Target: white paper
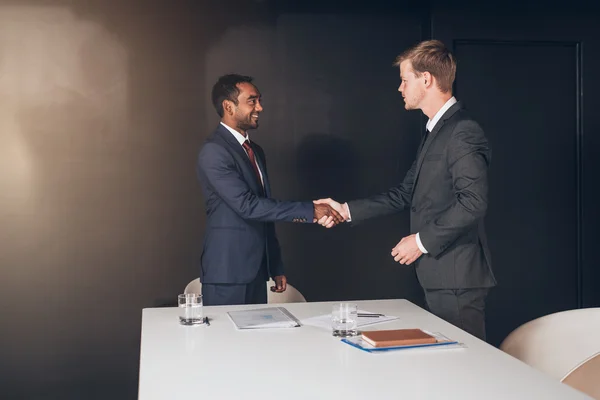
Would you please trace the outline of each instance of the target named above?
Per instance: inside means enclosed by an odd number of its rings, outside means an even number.
[[[298,321],[287,309],[281,307],[268,307],[268,308],[234,311],[228,312],[229,316],[238,329],[278,328],[288,328],[301,326]]]
[[[301,321],[303,325],[313,326],[332,330],[332,318],[331,314],[325,314],[327,315],[322,315],[305,319]],[[400,319],[396,316],[387,316],[373,317],[358,317],[357,328],[360,328],[366,326],[390,321]],[[370,314],[373,313],[368,311],[362,310],[358,310],[358,314]]]

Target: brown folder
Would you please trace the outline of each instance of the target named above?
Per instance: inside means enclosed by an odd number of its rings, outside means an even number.
[[[410,345],[435,343],[437,342],[436,338],[426,333],[419,329],[399,329],[395,330],[389,330],[367,331],[362,331],[362,339],[368,343],[376,347],[384,347]]]

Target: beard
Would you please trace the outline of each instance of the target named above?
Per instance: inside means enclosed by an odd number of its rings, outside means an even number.
[[[412,96],[408,96],[404,98],[405,104],[405,109],[410,110],[420,109],[419,108],[419,106],[425,96],[425,92],[426,91],[422,90]]]
[[[246,131],[259,128],[258,127],[258,122],[247,121],[243,121],[243,122],[238,121],[237,126],[240,129],[244,131]]]
[[[237,128],[241,129],[241,130],[245,131],[253,129],[257,129],[259,125],[258,120],[259,119],[253,119],[250,114],[246,116],[239,116],[236,118],[236,122]]]

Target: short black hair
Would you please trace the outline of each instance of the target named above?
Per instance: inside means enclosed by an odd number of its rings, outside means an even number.
[[[240,92],[236,85],[243,83],[252,83],[253,77],[236,74],[228,74],[220,77],[213,87],[212,92],[212,102],[219,116],[223,117],[224,113],[223,106],[223,100],[229,100],[238,105],[238,97]]]

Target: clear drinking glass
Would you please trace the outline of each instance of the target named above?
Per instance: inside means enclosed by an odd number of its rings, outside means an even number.
[[[201,294],[187,293],[189,294],[182,294],[178,295],[179,315],[179,320],[181,324],[186,325],[194,325],[203,323],[202,296]]]
[[[332,330],[333,336],[340,337],[345,337],[354,336],[358,334],[357,326],[358,312],[357,304],[353,303],[339,303],[332,306]]]

